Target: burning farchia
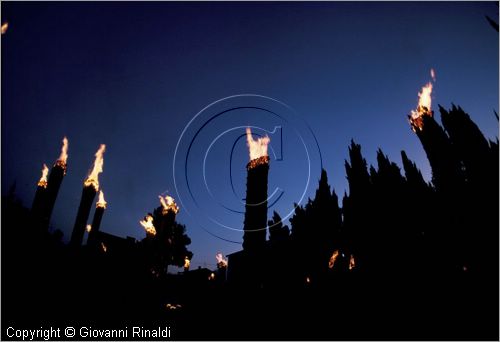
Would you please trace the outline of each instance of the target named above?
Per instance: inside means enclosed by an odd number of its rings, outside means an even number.
[[[99,196],[98,200],[96,204],[96,207],[101,208],[106,208],[107,202],[105,201],[103,191],[101,190],[99,194]]]
[[[164,215],[168,213],[170,211],[174,212],[176,215],[179,211],[179,208],[172,197],[168,195],[164,196],[166,197],[164,198],[160,195],[159,197],[161,205],[162,205],[162,212]]]
[[[224,257],[222,253],[218,252],[216,255],[217,264],[218,268],[227,267],[227,261]]]
[[[423,129],[423,116],[427,115],[431,117],[433,116],[433,112],[431,108],[432,100],[431,96],[433,88],[433,84],[430,80],[427,84],[422,87],[421,92],[417,93],[419,98],[418,103],[416,110],[412,110],[410,115],[408,116],[411,127],[414,132],[419,131]],[[436,80],[435,76],[435,72],[432,68],[430,72],[433,83]]]
[[[249,150],[250,161],[247,167],[249,169],[253,168],[260,164],[267,163],[269,162],[268,152],[268,145],[271,139],[267,135],[256,140],[254,140],[252,136],[251,130],[248,126],[246,129],[247,143]]]
[[[153,224],[153,218],[151,215],[147,215],[144,219],[145,220],[140,221],[140,223],[143,227],[145,230],[147,235],[154,236],[156,235],[156,230]]]
[[[64,174],[66,174],[67,163],[68,153],[67,155],[68,147],[68,141],[67,137],[64,137],[62,143],[63,141],[63,146],[62,146],[60,155],[58,159],[55,164],[55,165],[59,166],[64,170]]]
[[[96,193],[99,189],[99,183],[98,179],[99,173],[103,173],[103,155],[105,151],[107,145],[101,144],[99,150],[96,152],[95,157],[94,165],[92,170],[87,178],[84,183],[84,187],[93,186],[96,191]]]
[[[2,24],[1,27],[1,33],[2,35],[6,33],[9,26],[8,22],[6,22]]]
[[[43,164],[42,173],[42,175],[38,183],[38,186],[41,187],[45,188],[47,187],[48,181],[47,179],[49,170],[46,164]]]

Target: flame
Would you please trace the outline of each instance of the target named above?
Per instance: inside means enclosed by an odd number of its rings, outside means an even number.
[[[190,261],[188,257],[186,256],[184,260],[184,267],[185,269],[189,269],[190,265]]]
[[[335,250],[329,260],[329,262],[328,266],[331,270],[333,268],[336,260],[339,254],[339,251],[337,250]]]
[[[171,310],[175,310],[179,308],[182,308],[182,305],[180,304],[173,304],[167,303],[166,306],[167,309]]]
[[[8,22],[5,22],[5,23],[1,25],[1,33],[2,35],[6,33],[9,25]]]
[[[271,139],[267,135],[256,140],[254,140],[252,136],[251,130],[248,126],[246,129],[247,143],[249,149],[250,157],[250,161],[258,159],[262,157],[268,157],[267,149],[268,151],[268,145]]]
[[[89,234],[92,228],[90,224],[87,224],[86,229],[86,230]]]
[[[409,120],[414,133],[423,129],[423,116],[427,115],[428,116],[433,117],[432,104],[432,100],[431,93],[432,95],[433,86],[432,82],[428,82],[425,86],[422,87],[421,92],[417,93],[419,98],[418,103],[416,110],[412,110],[409,116]],[[435,73],[434,69],[431,69],[431,76],[434,82],[435,80]]]
[[[306,277],[306,282],[308,285],[311,281],[309,277]]]
[[[68,147],[68,141],[67,137],[64,137],[62,141],[63,142],[63,146],[62,146],[60,155],[57,161],[56,160],[56,164],[64,169],[64,173],[66,173],[66,169],[68,154],[67,155]]]
[[[212,272],[208,278],[208,280],[214,280],[215,278],[215,273]]]
[[[99,193],[99,197],[97,202],[96,204],[96,208],[102,208],[106,209],[107,203],[104,198],[104,195],[102,189]]]
[[[216,254],[217,265],[220,269],[221,268],[227,267],[227,261],[224,257],[222,253],[221,254],[220,252]]]
[[[351,254],[350,257],[349,266],[349,270],[351,270],[355,268],[355,260],[354,255]]]
[[[43,164],[42,173],[41,177],[38,183],[38,186],[41,187],[46,188],[48,183],[48,181],[47,179],[49,170],[46,164]]]
[[[156,230],[153,224],[153,218],[151,215],[147,215],[144,219],[145,220],[140,221],[140,223],[146,231],[147,236],[148,235],[155,236],[156,234]]]
[[[96,152],[95,157],[94,165],[92,170],[87,179],[85,180],[84,185],[85,187],[92,186],[93,186],[96,191],[100,190],[99,189],[98,175],[103,172],[103,155],[105,151],[106,147],[106,145],[105,144],[101,144],[99,150]]]
[[[102,242],[101,243],[101,247],[104,253],[105,252],[106,254],[107,250],[107,246]]]
[[[179,208],[172,197],[167,195],[166,195],[164,199],[161,195],[159,196],[160,202],[163,208],[162,212],[164,215],[168,213],[170,211],[174,212],[176,215],[179,211]]]

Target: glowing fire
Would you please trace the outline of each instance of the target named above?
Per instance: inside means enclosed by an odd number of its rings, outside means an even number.
[[[247,143],[249,149],[250,157],[250,161],[258,159],[262,157],[268,157],[268,145],[271,139],[267,135],[256,140],[254,140],[252,136],[251,129],[247,127],[246,129]]]
[[[89,234],[92,228],[90,224],[87,224],[86,229],[86,230]]]
[[[180,304],[173,304],[167,303],[166,306],[167,309],[171,310],[175,310],[179,308],[182,308],[182,305]]]
[[[104,253],[105,252],[106,254],[107,250],[107,246],[103,243],[101,241],[101,247]]]
[[[212,272],[209,277],[208,279],[210,280],[214,280],[215,278],[215,274]]]
[[[1,33],[2,35],[6,33],[9,25],[8,22],[5,22],[5,23],[1,25]]]
[[[46,188],[48,183],[48,181],[47,179],[49,170],[46,164],[43,164],[42,173],[41,177],[38,183],[38,186],[41,187]]]
[[[185,269],[189,269],[190,265],[190,261],[188,257],[186,256],[184,260],[184,267]]]
[[[166,195],[164,199],[161,195],[159,197],[161,205],[162,205],[162,212],[163,214],[167,214],[170,211],[174,212],[176,215],[179,211],[179,208],[172,197],[167,195]]]
[[[355,264],[355,260],[354,255],[351,254],[350,257],[349,266],[349,270],[350,270],[354,269],[356,265]]]
[[[335,250],[329,260],[329,262],[328,266],[331,270],[333,268],[337,258],[339,254],[339,251],[337,250]]]
[[[147,235],[155,236],[156,234],[156,230],[153,224],[153,218],[151,215],[147,215],[144,219],[145,220],[140,221],[140,223],[143,227],[145,230]]]
[[[217,265],[220,269],[221,268],[227,267],[227,261],[224,257],[222,253],[221,254],[220,252],[216,254]]]
[[[68,141],[67,137],[64,137],[62,141],[63,142],[63,146],[62,146],[60,155],[57,161],[56,160],[56,164],[64,169],[64,173],[66,173],[67,162],[68,154],[67,155],[68,147]]]
[[[308,285],[311,281],[309,277],[306,277],[306,282]]]
[[[417,93],[419,98],[418,103],[416,110],[412,110],[409,116],[409,120],[414,133],[423,129],[423,116],[427,115],[427,116],[433,117],[432,104],[432,96],[433,85],[430,81],[424,86],[422,87],[421,92]],[[431,77],[435,82],[435,73],[433,69],[431,69]]]
[[[92,170],[87,179],[85,180],[84,185],[85,187],[92,186],[93,186],[96,191],[100,190],[99,189],[98,175],[103,172],[103,155],[105,151],[106,146],[105,144],[101,144],[99,150],[96,152],[95,157],[94,165]]]
[[[107,202],[105,201],[103,192],[102,189],[99,193],[99,197],[97,202],[96,205],[97,208],[103,208],[105,209],[107,205]]]

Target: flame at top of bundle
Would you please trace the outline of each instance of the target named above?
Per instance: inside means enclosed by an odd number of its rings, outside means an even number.
[[[64,137],[62,141],[63,142],[63,146],[62,146],[60,155],[58,159],[55,164],[55,166],[59,166],[64,170],[64,174],[66,174],[67,164],[68,153],[67,155],[68,147],[68,141],[67,137]]]
[[[153,224],[153,218],[151,215],[147,215],[144,219],[145,220],[140,221],[140,223],[143,227],[145,230],[147,235],[155,236],[156,234],[156,230]]]
[[[270,139],[267,135],[263,137],[254,140],[252,136],[251,130],[248,126],[246,129],[247,145],[249,149],[250,161],[247,166],[247,170],[253,168],[261,164],[269,164],[268,147],[269,142],[270,144]]]
[[[221,254],[220,252],[216,254],[217,265],[219,269],[220,268],[227,267],[227,261],[224,257],[222,253]]]
[[[96,191],[100,190],[99,189],[99,186],[98,175],[103,172],[103,155],[105,151],[106,146],[105,144],[101,144],[99,149],[96,153],[95,155],[95,159],[93,168],[88,177],[85,181],[84,184],[85,187],[93,186]]]
[[[432,98],[431,98],[433,87],[432,82],[428,82],[425,86],[422,87],[421,92],[417,93],[419,98],[418,103],[416,110],[412,110],[409,116],[408,115],[412,130],[415,132],[419,131],[423,129],[423,117],[428,116],[433,117],[433,112],[431,107],[432,103]],[[435,82],[435,73],[433,69],[431,69],[431,77]]]
[[[96,203],[96,208],[102,208],[106,209],[107,203],[104,198],[104,195],[102,189],[99,194],[99,197],[97,202]]]
[[[1,33],[2,35],[6,33],[9,26],[9,24],[10,23],[6,22],[2,24],[1,27]]]
[[[48,172],[49,170],[46,164],[43,164],[42,173],[42,175],[38,183],[38,186],[41,187],[46,188],[48,183],[47,176],[48,178]]]
[[[159,198],[162,206],[162,212],[165,216],[168,212],[172,212],[176,214],[179,212],[179,208],[172,197],[167,195],[166,195],[164,199],[160,194]]]
[[[337,250],[335,250],[329,260],[329,262],[328,266],[331,270],[333,268],[337,259],[339,255],[339,251]]]

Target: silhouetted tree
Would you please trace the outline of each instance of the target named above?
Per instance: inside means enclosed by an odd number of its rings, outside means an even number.
[[[461,244],[465,247],[463,265],[472,271],[480,267],[493,267],[498,268],[497,248],[498,233],[498,148],[495,155],[495,144],[487,140],[468,114],[464,112],[462,108],[452,105],[452,109],[448,111],[440,106],[439,108],[443,125],[462,164],[465,177],[460,204],[463,210],[460,214],[462,220],[460,225],[466,229],[463,233],[463,240]]]
[[[349,151],[350,162],[345,161],[345,166],[349,189],[349,195],[345,194],[343,198],[342,212],[343,214],[343,229],[345,233],[346,241],[346,251],[348,255],[353,255],[356,260],[356,268],[366,270],[373,269],[374,261],[378,246],[373,243],[376,233],[373,224],[373,212],[372,189],[366,161],[361,154],[361,146],[352,140]]]
[[[328,270],[328,265],[329,259],[333,252],[341,248],[341,214],[338,202],[338,198],[334,190],[330,190],[330,186],[328,180],[327,172],[323,168],[321,175],[318,188],[311,206],[311,219],[313,239],[313,247],[310,252],[313,256],[313,265],[311,275],[315,278],[324,278],[325,274]]]
[[[430,267],[437,264],[435,261],[435,255],[432,251],[433,245],[430,243],[435,240],[436,231],[432,226],[432,222],[437,213],[436,208],[435,192],[433,187],[425,181],[420,171],[414,162],[409,159],[404,151],[401,151],[402,161],[405,174],[405,178],[404,189],[405,193],[404,208],[404,223],[402,229],[408,230],[411,237],[410,244],[408,247],[408,267],[418,275],[428,271]]]
[[[301,284],[305,281],[306,277],[310,276],[310,267],[313,261],[310,251],[313,245],[311,230],[310,217],[312,202],[309,198],[307,203],[304,207],[294,203],[294,215],[289,219],[292,227],[292,231],[290,239],[291,243],[291,250],[290,261],[295,265],[294,276],[294,282]]]
[[[292,266],[293,262],[292,261],[290,246],[290,231],[288,227],[283,225],[280,215],[275,210],[272,219],[268,221],[269,237],[267,260],[265,264],[267,268],[267,275],[266,275],[268,287],[280,288],[283,286],[290,285],[291,278],[291,274],[294,270]]]
[[[272,220],[268,220],[269,234],[269,241],[273,244],[285,242],[289,237],[290,231],[287,225],[283,226],[283,224],[280,215],[274,210]]]
[[[175,214],[172,210],[166,211],[160,206],[154,210],[153,214],[148,214],[153,217],[153,224],[156,230],[156,235],[149,234],[146,238],[142,240],[143,250],[146,256],[147,263],[150,263],[151,271],[154,275],[159,275],[166,274],[168,269],[168,265],[173,265],[179,267],[183,267],[186,255],[191,261],[193,253],[186,248],[192,242],[187,234],[185,226],[175,221]]]

